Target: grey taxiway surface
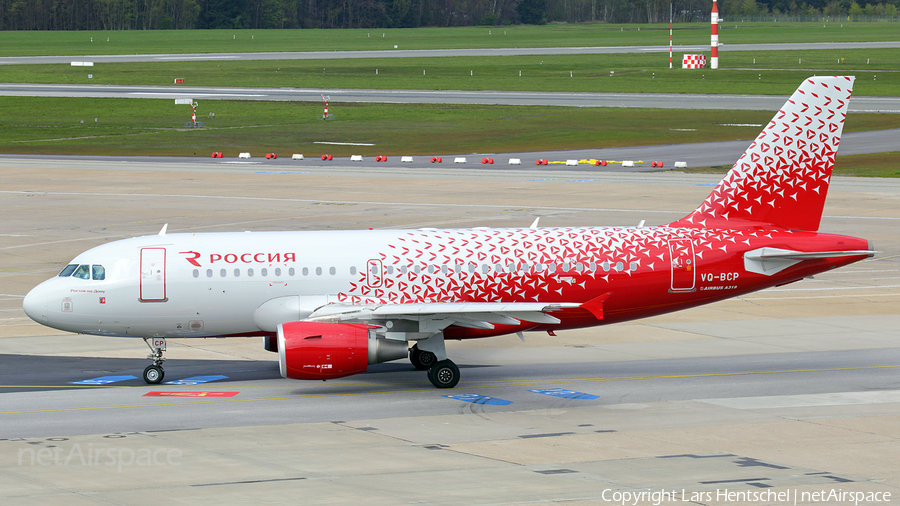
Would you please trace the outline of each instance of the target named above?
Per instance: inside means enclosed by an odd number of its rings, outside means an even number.
[[[68,64],[73,61],[90,61],[96,63],[194,61],[263,60],[304,60],[384,58],[467,57],[544,55],[609,54],[659,52],[669,52],[669,46],[647,46],[550,47],[410,50],[400,48],[379,50],[351,51],[315,51],[215,53],[151,54],[46,56],[0,57],[0,65],[29,64]],[[789,43],[736,44],[720,45],[720,51],[777,51],[896,48],[900,47],[900,41],[883,41],[878,42]],[[709,50],[709,45],[675,45],[672,49],[676,52],[699,52]]]
[[[331,102],[394,103],[418,104],[536,105],[571,107],[609,107],[683,109],[776,110],[783,106],[786,96],[628,93],[594,93],[416,90],[317,89],[297,88],[243,88],[209,87],[155,86],[25,84],[0,83],[0,96],[74,97],[167,99],[190,98],[196,100],[239,100],[320,102],[322,95],[328,95]],[[852,112],[900,113],[900,97],[860,97],[854,96],[848,109]]]
[[[702,201],[718,177],[672,173],[599,173],[583,166],[554,168],[550,179],[532,169],[437,166],[426,163],[365,167],[339,161],[283,171],[261,159],[239,164],[233,160],[32,158],[0,158],[0,211],[4,217],[0,246],[0,495],[3,504],[242,504],[281,503],[301,497],[303,504],[621,504],[625,493],[666,492],[659,504],[818,503],[813,493],[863,493],[862,505],[900,494],[900,282],[900,184],[895,180],[834,178],[821,230],[870,238],[881,253],[874,258],[802,282],[687,311],[614,326],[558,333],[448,343],[450,354],[462,368],[462,383],[452,391],[437,391],[404,360],[380,365],[365,374],[319,384],[280,379],[274,360],[257,339],[169,340],[166,381],[225,375],[212,383],[147,386],[132,378],[104,386],[77,386],[73,382],[107,376],[138,376],[147,360],[140,340],[64,334],[33,324],[21,310],[21,296],[82,251],[109,240],[155,233],[167,222],[170,231],[285,230],[493,226],[526,226],[541,215],[541,226],[661,224],[680,218]],[[511,402],[505,405],[474,403],[444,395],[474,394]],[[551,388],[597,396],[564,399],[535,391]],[[786,500],[748,496],[752,493],[787,494]]]

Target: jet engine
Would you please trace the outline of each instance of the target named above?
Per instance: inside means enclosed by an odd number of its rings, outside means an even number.
[[[364,324],[319,322],[289,322],[277,325],[277,337],[280,373],[284,378],[315,380],[328,380],[365,372],[368,365],[408,357],[407,342],[379,338],[374,331],[380,327]]]

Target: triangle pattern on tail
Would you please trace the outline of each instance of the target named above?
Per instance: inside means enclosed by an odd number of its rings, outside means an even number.
[[[833,77],[813,77],[805,80],[739,159],[721,182],[695,212],[671,225],[689,227],[734,228],[753,226],[772,226],[791,230],[818,231],[825,200],[855,78],[851,76]]]

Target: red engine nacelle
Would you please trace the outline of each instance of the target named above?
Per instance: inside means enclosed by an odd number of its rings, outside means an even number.
[[[314,380],[322,380],[333,379],[365,372],[368,365],[405,357],[408,353],[406,341],[391,341],[376,338],[373,330],[379,327],[362,324],[318,322],[290,322],[278,325],[277,334],[280,372],[283,377],[295,379]]]

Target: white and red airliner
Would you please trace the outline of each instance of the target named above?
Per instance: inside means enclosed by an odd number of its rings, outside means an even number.
[[[447,356],[444,339],[469,339],[532,331],[554,331],[614,323],[680,310],[792,282],[873,256],[874,252],[865,239],[817,232],[844,123],[854,77],[815,77],[805,80],[698,209],[679,221],[655,227],[492,228],[303,232],[185,233],[144,236],[105,244],[80,254],[56,276],[33,288],[24,299],[24,311],[36,322],[61,330],[88,334],[144,338],[153,352],[143,375],[148,384],[162,381],[166,337],[263,336],[265,348],[277,353],[282,377],[321,380],[363,373],[368,365],[407,357],[438,388],[452,388],[460,379],[459,369]]]

